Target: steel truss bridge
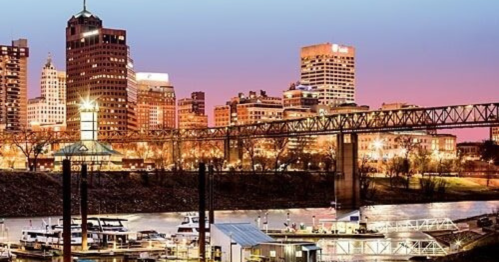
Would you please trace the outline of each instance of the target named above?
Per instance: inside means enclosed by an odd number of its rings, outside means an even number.
[[[499,125],[499,103],[488,103],[486,104],[478,104],[391,110],[383,110],[336,114],[305,118],[275,121],[246,125],[239,125],[223,127],[214,127],[199,129],[182,129],[139,131],[99,131],[99,140],[111,143],[146,142],[195,141],[230,140],[235,139],[277,137],[289,137],[313,135],[324,135],[348,133],[365,133],[403,131],[426,130],[460,128],[487,127]],[[54,133],[54,142],[59,143],[79,141],[80,137],[79,131],[66,131]],[[0,134],[0,138],[4,140],[19,133],[13,132],[5,132]]]
[[[367,228],[369,230],[374,230],[381,233],[402,232],[423,231],[427,232],[431,231],[454,230],[460,230],[453,221],[448,218],[444,218],[440,219],[426,219],[412,220],[390,221],[383,221],[368,223]]]
[[[375,256],[398,257],[413,257],[417,256],[432,257],[444,256],[447,255],[447,251],[436,241],[432,239],[350,239],[340,239],[336,240],[329,240],[328,243],[324,243],[328,253],[323,254],[323,261],[325,256],[330,256],[334,257],[341,256]],[[324,244],[323,246],[323,253],[324,251]]]

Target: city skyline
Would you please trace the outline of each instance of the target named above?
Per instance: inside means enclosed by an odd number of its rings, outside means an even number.
[[[264,89],[272,96],[280,96],[290,83],[299,79],[299,52],[301,47],[312,44],[330,42],[354,46],[357,52],[357,101],[359,105],[368,104],[373,109],[379,108],[382,102],[404,102],[426,106],[483,102],[493,102],[499,93],[494,84],[499,80],[493,70],[499,64],[498,53],[492,48],[499,43],[499,38],[493,29],[499,24],[499,19],[493,15],[493,9],[483,1],[470,6],[460,2],[442,1],[438,3],[424,2],[414,7],[411,2],[378,1],[375,9],[371,10],[368,5],[356,6],[344,2],[318,1],[296,1],[294,5],[280,6],[277,2],[267,5],[268,9],[258,11],[259,2],[235,5],[225,1],[196,2],[192,3],[146,1],[150,14],[139,21],[129,18],[135,4],[126,1],[120,6],[114,1],[99,2],[90,0],[87,4],[89,10],[105,20],[105,26],[127,30],[137,71],[164,72],[170,75],[179,97],[187,97],[190,92],[200,90],[206,93],[208,115],[213,126],[213,107],[222,104],[239,92]],[[38,96],[40,69],[47,52],[53,52],[56,68],[64,69],[63,27],[68,18],[82,9],[82,1],[52,1],[43,1],[44,7],[57,6],[49,18],[44,20],[37,16],[47,12],[31,14],[31,19],[50,25],[41,30],[24,29],[24,25],[15,25],[16,33],[9,37],[2,35],[1,43],[9,43],[11,38],[27,37],[30,48],[29,77],[29,97]],[[304,6],[312,11],[325,12],[330,8],[338,7],[338,17],[315,15],[303,20],[297,15]],[[460,141],[485,139],[488,135],[487,129],[458,131]],[[180,8],[197,6],[198,10],[190,10],[199,20],[184,20]],[[150,34],[165,28],[169,21],[186,21],[191,23],[171,23],[165,41],[157,34]],[[405,17],[428,19],[420,22],[397,21],[403,23],[390,28],[390,24]],[[215,10],[214,19],[201,24],[204,13],[199,10]],[[264,27],[243,21],[256,17],[269,24]],[[167,6],[178,12],[165,13],[165,22],[156,12]],[[377,9],[389,6],[384,15],[372,13]],[[372,31],[377,27],[385,29],[379,35]],[[3,22],[0,31],[11,32]],[[239,32],[230,30],[239,25],[244,27]],[[187,27],[193,34],[180,34]],[[273,15],[283,15],[282,20],[276,19]],[[223,19],[231,19],[230,27]],[[33,3],[33,10],[37,10],[38,3]],[[465,94],[472,89],[473,95]],[[366,22],[370,18],[380,19]],[[197,28],[200,35],[194,35]],[[40,37],[39,33],[49,35]],[[59,35],[55,38],[46,36]]]

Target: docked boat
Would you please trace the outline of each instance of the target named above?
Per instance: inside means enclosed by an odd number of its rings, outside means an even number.
[[[12,253],[10,247],[6,245],[7,246],[0,247],[0,261],[14,261],[12,260],[16,259],[16,255]]]
[[[48,225],[44,220],[41,228],[36,228],[31,226],[22,228],[22,231],[20,241],[21,245],[28,249],[48,250],[51,249],[62,249],[63,241],[63,226],[59,223],[56,225],[50,225],[50,219]],[[71,246],[82,246],[82,232],[81,225],[73,223],[71,225]],[[87,239],[87,243],[90,248],[94,242],[91,234],[88,234]]]
[[[192,239],[197,239],[199,236],[199,216],[195,215],[188,215],[183,218],[183,219],[181,223],[177,228],[177,232],[175,236],[178,237],[182,237]],[[206,231],[206,237],[210,236],[209,235],[209,223],[206,221],[205,227]]]

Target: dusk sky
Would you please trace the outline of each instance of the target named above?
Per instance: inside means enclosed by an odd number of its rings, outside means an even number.
[[[187,97],[192,91],[205,91],[207,96],[207,110],[211,118],[214,105],[223,104],[237,93],[263,89],[271,95],[280,96],[290,83],[299,80],[299,51],[302,46],[319,43],[330,42],[356,46],[357,103],[377,108],[384,102],[406,102],[424,106],[431,106],[491,102],[499,102],[499,1],[420,0],[416,1],[384,0],[369,1],[295,0],[88,0],[88,10],[100,17],[105,27],[126,29],[136,71],[167,72],[179,98]],[[19,0],[13,1],[1,0],[0,44],[8,44],[14,38],[27,38],[30,46],[29,83],[29,98],[38,95],[40,72],[48,52],[52,52],[57,69],[65,68],[65,30],[67,19],[82,10],[82,0]],[[460,136],[459,141],[480,140],[489,136],[486,128],[453,132]]]

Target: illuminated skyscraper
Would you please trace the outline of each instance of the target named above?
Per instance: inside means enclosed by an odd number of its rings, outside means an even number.
[[[27,67],[29,52],[28,44],[26,39],[13,40],[11,45],[0,45],[0,130],[15,130],[27,125]]]
[[[65,71],[58,72],[52,62],[50,54],[42,70],[40,83],[41,91],[41,96],[33,99],[29,99],[28,104],[28,121],[30,125],[40,125],[41,127],[54,128],[59,128],[65,125],[66,114],[65,93],[66,95]]]
[[[186,98],[178,100],[178,127],[181,129],[204,128],[208,127],[208,118],[205,114],[205,92],[192,92],[190,98]]]
[[[345,103],[355,103],[355,92],[356,88],[355,81],[355,51],[354,47],[328,43],[303,47],[301,50],[301,83],[307,86],[311,86],[319,91],[319,103],[325,105],[333,106]]]
[[[174,88],[170,83],[168,74],[160,73],[137,73],[136,77],[138,86],[138,102],[137,106],[138,126],[140,130],[156,130],[171,129],[175,128],[176,114],[176,98]]]
[[[67,85],[67,130],[79,130],[80,120],[78,105],[83,97],[94,100],[99,104],[99,130],[132,130],[137,129],[135,110],[137,98],[135,75],[133,71],[133,62],[129,55],[130,51],[127,45],[126,30],[104,28],[101,19],[87,10],[85,5],[83,11],[71,17],[66,27],[66,55]]]

